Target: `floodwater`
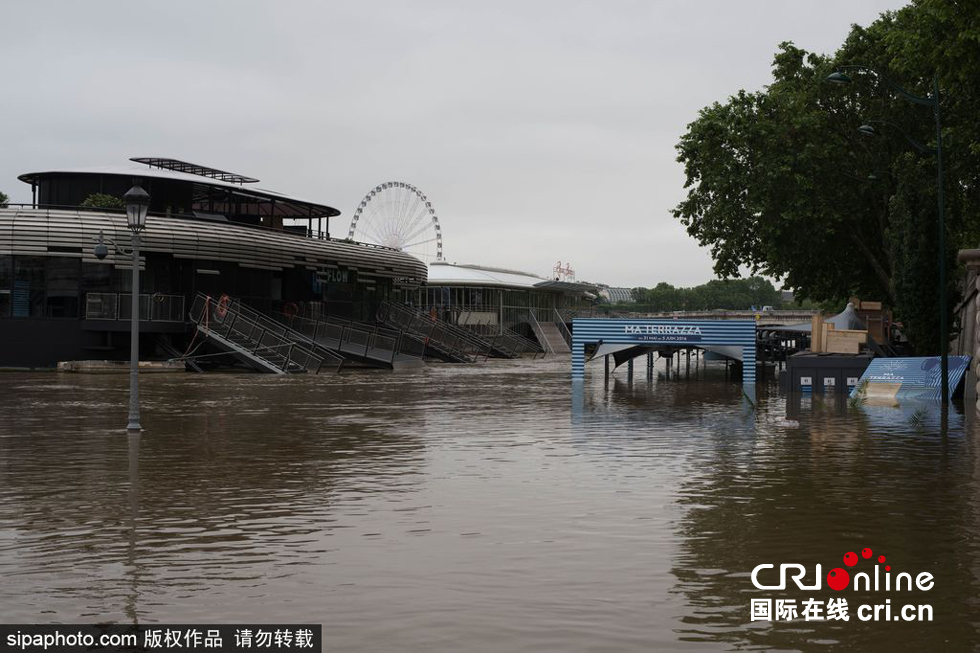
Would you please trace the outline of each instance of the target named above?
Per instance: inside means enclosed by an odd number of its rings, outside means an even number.
[[[320,623],[326,650],[383,651],[900,650],[967,650],[980,646],[980,460],[972,415],[957,408],[944,428],[935,410],[868,406],[807,399],[787,422],[785,397],[761,385],[754,408],[718,366],[688,380],[646,379],[642,363],[630,384],[622,367],[607,384],[600,366],[590,366],[585,386],[572,386],[568,358],[434,366],[410,372],[351,371],[339,376],[143,375],[143,435],[126,436],[127,376],[0,373],[0,623]],[[801,563],[828,572],[847,553],[868,547],[894,570],[934,574],[931,591],[757,590],[750,573],[757,564]],[[847,598],[849,621],[751,621],[751,598]],[[859,604],[932,605],[933,622],[861,622],[854,613]],[[861,559],[851,574],[877,564]]]

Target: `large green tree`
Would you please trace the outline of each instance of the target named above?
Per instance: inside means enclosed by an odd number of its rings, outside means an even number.
[[[854,83],[841,88],[824,81],[839,66],[860,64],[872,67],[915,95],[931,96],[933,74],[938,75],[943,97],[946,208],[949,247],[945,259],[951,270],[957,246],[976,246],[980,232],[977,217],[980,168],[980,121],[976,121],[980,73],[980,4],[945,0],[919,0],[896,12],[887,13],[866,29],[855,25],[844,44],[832,57],[808,52],[783,42],[773,61],[773,83],[760,92],[742,92],[702,110],[678,144],[679,160],[686,168],[688,195],[673,211],[694,238],[710,248],[719,276],[736,277],[742,267],[783,281],[800,296],[825,301],[856,295],[886,301],[909,328],[910,339],[921,353],[939,349],[936,172],[934,155],[916,152],[905,137],[931,148],[937,144],[931,110],[902,100],[876,75],[853,73]],[[857,132],[857,127],[870,121],[879,133],[872,139]],[[954,295],[955,274],[949,274],[948,294]]]
[[[80,206],[87,208],[120,209],[125,207],[124,202],[119,198],[115,196],[103,193],[94,193],[89,195],[81,202]]]
[[[780,305],[780,294],[769,281],[760,277],[753,277],[748,279],[726,280],[716,279],[701,285],[689,288],[677,288],[663,281],[652,288],[634,288],[633,293],[636,304],[629,309],[656,312],[680,310],[707,310],[720,309],[743,310],[753,307],[774,306]]]

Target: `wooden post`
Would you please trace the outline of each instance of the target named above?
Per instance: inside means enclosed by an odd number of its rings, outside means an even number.
[[[824,325],[823,316],[820,314],[814,314],[811,319],[811,352],[815,353],[819,353],[823,352],[823,345],[822,347]]]

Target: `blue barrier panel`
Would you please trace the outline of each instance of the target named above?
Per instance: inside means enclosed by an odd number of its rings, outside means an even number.
[[[919,357],[915,358],[877,358],[873,359],[858,382],[865,382],[863,392],[871,396],[898,399],[920,399],[941,400],[941,366],[939,357]],[[957,387],[965,375],[970,363],[970,356],[948,356],[948,370],[949,394],[953,396]],[[859,391],[856,387],[851,393],[851,397],[856,397]]]
[[[756,380],[756,322],[749,320],[683,320],[574,318],[572,332],[572,379],[584,379],[585,365],[584,349],[586,344],[622,344],[638,346],[662,345],[683,347],[718,346],[742,346],[743,384],[754,384]]]

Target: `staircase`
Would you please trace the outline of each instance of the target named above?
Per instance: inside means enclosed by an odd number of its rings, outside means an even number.
[[[538,353],[546,354],[546,350],[533,340],[525,337],[513,331],[506,329],[502,329],[499,333],[482,336],[490,341],[494,349],[504,353],[506,358],[516,358],[526,353],[533,353],[535,358]]]
[[[378,312],[379,322],[401,330],[408,336],[413,338],[423,344],[425,354],[434,356],[448,362],[473,362],[480,357],[486,358],[495,353],[492,344],[463,328],[440,321],[417,309],[385,301],[380,306]]]
[[[529,313],[529,323],[536,337],[544,349],[553,354],[566,354],[571,352],[568,330],[563,321],[559,322],[545,319],[539,320],[533,309]],[[556,311],[553,320],[562,320]]]
[[[285,325],[304,336],[314,343],[346,358],[366,365],[391,369],[416,366],[422,364],[423,348],[420,343],[400,330],[391,329],[331,316],[316,319],[280,314],[275,316]]]
[[[284,374],[308,372],[319,373],[325,362],[336,364],[338,372],[344,360],[335,354],[304,341],[304,336],[294,332],[284,325],[245,307],[224,295],[220,301],[199,292],[190,311],[190,318],[200,333],[212,343],[259,371],[276,374]]]

